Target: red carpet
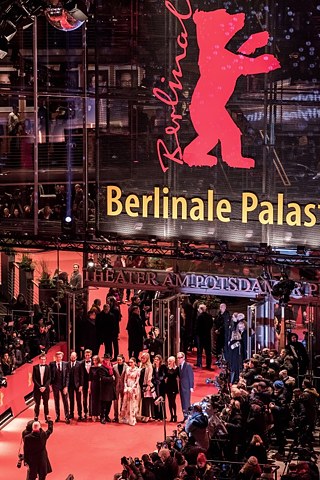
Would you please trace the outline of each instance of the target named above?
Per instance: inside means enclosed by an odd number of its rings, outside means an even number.
[[[53,435],[48,439],[47,447],[53,471],[47,478],[51,480],[65,480],[70,472],[75,476],[75,480],[112,480],[114,473],[121,471],[120,458],[124,456],[140,457],[144,453],[148,453],[156,449],[156,442],[163,440],[163,423],[138,424],[133,427],[121,424],[79,423],[72,421],[71,426],[63,423],[55,424]],[[0,431],[0,480],[21,480],[26,478],[26,469],[23,465],[20,470],[16,468],[18,449],[22,432],[28,420],[33,419],[33,407],[31,407]],[[205,380],[209,372],[196,370],[195,375],[195,391],[191,401],[197,401],[207,394],[214,392],[214,387],[205,385]],[[126,355],[127,345],[125,328],[127,307],[123,304],[122,311],[124,316],[121,327],[121,349]],[[68,258],[63,260],[64,268],[68,267],[68,271],[72,272],[72,263],[79,257],[69,253]],[[91,291],[91,302],[95,298],[100,298],[104,302],[106,293],[104,289]],[[55,418],[53,400],[50,400],[50,415]],[[167,428],[167,434],[171,433],[176,425],[168,423]],[[40,420],[43,419],[43,411],[41,406]],[[180,409],[178,419],[182,417]],[[113,417],[113,408],[110,415]],[[68,259],[68,265],[64,264]]]

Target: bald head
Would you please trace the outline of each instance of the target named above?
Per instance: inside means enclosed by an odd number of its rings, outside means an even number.
[[[33,421],[32,430],[33,431],[39,431],[41,427],[40,422],[36,421],[34,423]]]

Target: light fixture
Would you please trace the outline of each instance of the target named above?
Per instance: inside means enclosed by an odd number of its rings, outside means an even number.
[[[84,2],[80,0],[76,1],[77,0],[66,0],[64,3],[64,8],[76,19],[82,22],[84,22],[88,19],[87,12],[87,8],[85,2]]]
[[[49,23],[55,28],[59,30],[67,32],[75,30],[82,26],[87,19],[86,10],[85,4],[79,8],[78,7],[79,2],[72,0],[63,2],[59,0],[50,0],[49,6],[44,10],[45,15]]]
[[[228,241],[226,241],[222,240],[224,241],[219,241],[218,244],[220,248],[221,251],[227,251],[229,249],[229,245]]]
[[[75,233],[75,222],[73,218],[69,215],[68,214],[62,219],[61,228],[63,233],[69,235]]]
[[[8,42],[4,37],[0,37],[0,59],[2,59],[6,57],[8,53]]]
[[[92,269],[90,270],[94,269],[95,265],[94,259],[90,258],[91,259],[88,259],[87,265],[87,269]]]
[[[102,268],[102,270],[106,270],[108,268],[109,264],[108,259],[104,257],[104,259],[103,257],[100,261],[100,264]]]

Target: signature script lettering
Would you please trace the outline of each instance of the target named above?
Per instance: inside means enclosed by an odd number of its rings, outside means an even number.
[[[179,99],[177,91],[182,89],[182,85],[180,80],[183,76],[181,65],[181,61],[186,58],[188,43],[188,34],[184,22],[192,17],[192,8],[190,4],[190,0],[186,0],[188,12],[184,14],[180,13],[170,1],[166,0],[165,5],[169,12],[175,16],[180,22],[182,29],[176,40],[178,46],[182,49],[182,53],[181,53],[175,57],[175,67],[171,72],[174,80],[169,80],[168,85],[171,91],[169,94],[159,88],[154,88],[153,93],[157,99],[171,108],[171,124],[165,128],[165,133],[168,135],[173,136],[173,141],[176,147],[172,152],[169,151],[164,140],[160,139],[157,140],[157,153],[161,168],[165,173],[169,168],[165,166],[163,158],[182,164],[183,162],[183,153],[179,142],[178,133],[180,129],[180,122],[182,118],[182,115],[178,114],[176,110]],[[164,83],[166,79],[162,77],[161,82]]]

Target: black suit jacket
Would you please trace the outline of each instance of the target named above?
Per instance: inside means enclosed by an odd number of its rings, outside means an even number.
[[[81,386],[83,386],[83,370],[81,367],[81,363],[78,361],[75,362],[75,366],[73,367],[71,366],[71,362],[70,360],[67,364],[67,368],[69,373],[68,378],[68,387],[73,386],[77,389]]]
[[[51,376],[50,369],[49,365],[45,365],[45,370],[43,378],[43,384],[41,384],[40,365],[34,365],[33,368],[32,376],[32,380],[34,384],[34,390],[38,390],[41,387],[45,387],[49,389],[49,388],[51,381]]]
[[[80,364],[81,372],[83,384],[84,389],[88,389],[89,383],[89,375],[86,368],[85,360],[81,361]],[[91,366],[93,365],[91,362]]]
[[[62,388],[64,388],[68,386],[69,382],[69,372],[67,366],[67,362],[63,361],[62,362]],[[55,385],[56,383],[57,366],[55,361],[51,362],[50,363],[51,381],[51,385]]]
[[[30,471],[30,475],[36,476],[38,474],[44,476],[51,472],[52,470],[48,457],[46,447],[46,443],[48,438],[51,434],[53,430],[53,423],[50,419],[48,422],[48,429],[45,431],[41,429],[39,432],[33,432],[25,436],[24,441],[24,458],[25,462],[29,465]]]

